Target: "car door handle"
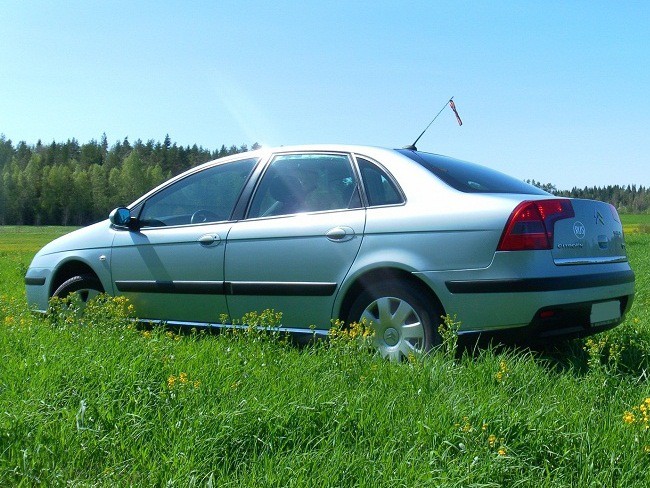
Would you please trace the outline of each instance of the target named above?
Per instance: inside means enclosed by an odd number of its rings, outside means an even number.
[[[219,235],[215,234],[208,234],[201,236],[198,240],[199,243],[204,246],[210,246],[215,245],[219,243],[221,239],[220,239]]]
[[[354,230],[349,227],[339,226],[331,229],[327,231],[325,235],[329,240],[337,242],[344,242],[352,239],[355,235]]]

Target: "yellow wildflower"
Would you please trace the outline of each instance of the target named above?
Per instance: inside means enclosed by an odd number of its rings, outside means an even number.
[[[503,447],[502,447],[500,448],[499,448],[498,452],[497,452],[499,456],[505,456],[507,454],[507,450]]]
[[[497,440],[497,437],[493,434],[488,437],[488,443],[490,448],[494,447]]]
[[[630,424],[634,423],[636,419],[635,416],[632,412],[626,411],[623,416],[623,422],[627,424]]]
[[[505,360],[501,360],[499,364],[499,370],[495,375],[495,377],[498,382],[502,382],[503,380],[509,376],[509,370],[507,364]]]
[[[190,381],[187,373],[181,372],[178,376],[170,375],[167,381],[167,385],[169,389],[178,388],[190,387],[191,386],[195,389],[197,389],[201,383],[199,380]]]

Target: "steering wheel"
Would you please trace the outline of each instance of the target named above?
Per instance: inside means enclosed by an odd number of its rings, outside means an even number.
[[[190,221],[191,224],[195,224],[215,221],[219,220],[217,215],[213,212],[204,209],[200,209],[192,214]]]

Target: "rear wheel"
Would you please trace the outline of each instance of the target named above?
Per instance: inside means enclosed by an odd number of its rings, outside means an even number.
[[[79,301],[80,306],[84,308],[88,301],[105,291],[101,283],[94,275],[79,275],[71,278],[62,283],[55,291],[53,294],[54,297],[62,298],[66,298],[72,295],[75,295]]]
[[[390,282],[371,286],[362,292],[352,305],[348,319],[348,323],[357,322],[364,320],[371,325],[374,331],[373,343],[382,356],[397,361],[407,358],[411,355],[424,353],[442,342],[437,329],[440,322],[440,311],[423,292],[402,282]]]

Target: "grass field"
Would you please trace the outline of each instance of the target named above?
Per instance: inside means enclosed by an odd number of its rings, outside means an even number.
[[[623,226],[624,224],[624,230],[626,234],[637,233],[650,233],[650,214],[635,214],[631,215],[621,215]]]
[[[303,348],[292,347],[281,337],[249,331],[219,335],[177,334],[163,330],[138,330],[128,321],[128,305],[113,299],[90,308],[81,320],[62,308],[48,318],[33,317],[24,307],[23,274],[33,254],[44,243],[70,229],[0,227],[0,486],[369,486],[547,487],[566,486],[650,486],[650,278],[650,234],[644,231],[649,219],[623,216],[629,253],[637,278],[635,303],[623,326],[586,340],[560,344],[544,351],[486,350],[456,360],[451,348],[402,364],[388,363],[369,353],[365,344],[344,338]]]

